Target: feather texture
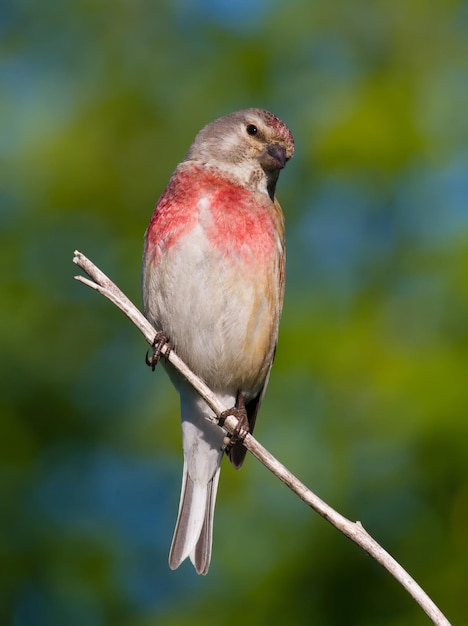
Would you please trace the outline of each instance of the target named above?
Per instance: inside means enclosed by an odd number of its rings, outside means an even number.
[[[142,284],[145,314],[158,330],[164,331],[176,352],[198,376],[206,382],[229,410],[240,392],[245,402],[250,430],[254,428],[257,413],[264,395],[275,352],[284,290],[284,228],[282,211],[275,197],[275,188],[279,172],[293,152],[293,139],[287,127],[271,113],[257,109],[247,109],[217,120],[200,131],[183,162],[176,169],[152,216],[145,238]],[[189,556],[198,573],[206,574],[210,563],[214,510],[225,430],[205,420],[211,411],[192,389],[167,365],[168,372],[180,394],[184,457],[184,468],[178,517],[169,559],[170,568],[175,568]],[[245,457],[245,448],[238,442],[228,453],[234,467],[240,467]]]

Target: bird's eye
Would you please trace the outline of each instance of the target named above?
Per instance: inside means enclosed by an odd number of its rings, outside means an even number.
[[[255,136],[258,132],[258,128],[254,125],[253,124],[249,124],[246,128],[247,132],[250,136]]]

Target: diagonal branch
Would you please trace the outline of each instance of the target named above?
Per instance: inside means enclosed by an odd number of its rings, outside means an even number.
[[[247,434],[243,442],[244,446],[266,467],[291,489],[307,504],[336,528],[360,547],[379,563],[406,589],[436,626],[450,626],[450,623],[426,593],[392,556],[367,532],[359,521],[353,522],[344,517],[317,496],[272,455],[251,435]],[[86,257],[76,250],[73,260],[90,278],[75,276],[77,280],[91,287],[106,297],[124,312],[142,333],[149,344],[153,343],[156,331],[143,315],[113,282]],[[213,410],[217,417],[226,410],[213,393],[185,364],[165,343],[160,350],[175,368],[181,373]],[[238,422],[234,416],[228,416],[223,426],[229,433],[234,434]],[[216,424],[217,418],[208,418]]]

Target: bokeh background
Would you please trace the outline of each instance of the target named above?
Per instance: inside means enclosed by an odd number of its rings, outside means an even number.
[[[455,624],[467,624],[468,528],[468,4],[459,0],[325,1],[210,0],[6,1],[0,6],[0,182],[1,317],[0,330],[0,501],[0,622],[17,626],[139,626],[195,624],[292,624],[393,626],[428,625],[428,619],[386,572],[310,510],[251,457],[239,473],[224,464],[218,497],[212,567],[207,577],[197,577],[189,562],[173,573],[166,564],[177,509],[182,463],[177,397],[161,369],[154,374],[143,364],[146,344],[135,328],[103,298],[73,280],[72,253],[77,247],[101,267],[136,303],[140,303],[139,277],[143,235],[154,204],[197,131],[210,120],[240,107],[261,106],[272,110],[289,124],[297,143],[296,155],[281,176],[278,193],[286,215],[288,252],[287,290],[278,354],[256,432],[260,440],[318,494],[350,519],[358,519],[409,571]]]

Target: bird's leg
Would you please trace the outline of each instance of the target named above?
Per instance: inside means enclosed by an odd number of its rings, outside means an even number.
[[[145,359],[147,365],[151,367],[152,371],[154,371],[156,366],[160,360],[162,355],[162,349],[165,344],[167,349],[164,355],[167,359],[170,353],[171,349],[171,345],[166,335],[162,331],[158,331],[156,334],[152,344],[152,353],[150,357],[148,349]]]
[[[238,390],[235,407],[222,412],[219,417],[218,425],[222,427],[224,424],[226,418],[231,415],[237,418],[238,422],[234,432],[225,436],[223,444],[223,449],[228,453],[231,448],[238,442],[242,442],[249,432],[249,424],[244,397],[241,391]]]

